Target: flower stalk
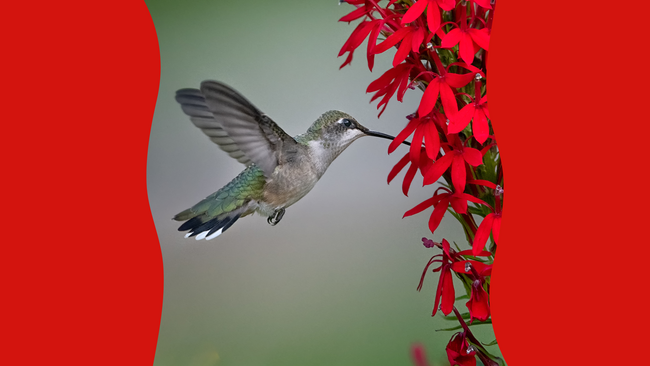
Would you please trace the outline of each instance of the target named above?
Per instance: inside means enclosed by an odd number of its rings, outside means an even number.
[[[407,196],[414,177],[419,173],[423,178],[424,186],[437,185],[431,198],[419,203],[405,213],[404,217],[419,214],[430,208],[429,229],[434,236],[447,211],[462,225],[467,241],[467,250],[454,243],[454,249],[447,239],[422,239],[425,247],[440,252],[428,260],[417,289],[421,290],[428,272],[439,273],[432,314],[454,312],[462,330],[452,336],[446,350],[451,365],[476,365],[477,358],[487,365],[505,365],[502,360],[490,354],[469,329],[471,324],[490,324],[490,278],[497,247],[503,208],[503,174],[498,146],[492,129],[488,106],[487,91],[489,42],[496,0],[389,0],[383,8],[377,0],[345,0],[356,8],[340,20],[346,22],[361,20],[338,55],[349,54],[341,67],[350,65],[355,51],[367,38],[366,54],[369,70],[373,69],[375,56],[394,49],[393,66],[369,85],[366,91],[372,93],[371,102],[378,101],[379,118],[393,97],[401,103],[405,97],[417,97],[420,103],[416,111],[408,111],[404,128],[389,147],[389,153],[393,153],[403,141],[411,136],[411,148],[388,174],[388,184],[407,167],[402,183],[402,192]],[[465,294],[468,324],[456,307],[457,298],[452,275],[460,280]],[[423,349],[413,347],[414,362],[418,365],[428,365]],[[380,33],[386,38],[378,43]]]

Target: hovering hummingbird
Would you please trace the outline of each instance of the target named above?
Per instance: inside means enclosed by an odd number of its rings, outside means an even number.
[[[177,230],[189,232],[184,236],[210,240],[222,234],[240,218],[256,212],[268,217],[267,222],[274,226],[283,218],[286,209],[306,195],[323,175],[333,160],[355,140],[364,136],[374,136],[393,140],[393,136],[367,129],[346,113],[335,110],[326,112],[315,121],[305,133],[292,137],[283,131],[275,122],[236,91],[225,84],[215,81],[203,81],[200,89],[181,89],[176,92],[176,99],[195,126],[199,128],[215,143],[232,157],[247,166],[239,175],[222,188],[191,207],[174,216],[174,220],[185,221]]]

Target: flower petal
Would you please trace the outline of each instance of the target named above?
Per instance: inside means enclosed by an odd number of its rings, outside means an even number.
[[[439,158],[428,171],[424,178],[424,185],[428,185],[436,182],[445,172],[450,166],[452,162],[454,155],[453,153],[448,153]]]
[[[458,192],[462,192],[465,190],[466,180],[466,174],[465,161],[462,155],[454,153],[454,157],[451,166],[451,172],[452,182],[454,189]]]
[[[480,107],[475,110],[472,127],[473,134],[475,138],[479,143],[483,144],[487,139],[489,135],[489,128],[486,116],[484,111],[482,107]]]
[[[461,57],[467,64],[471,64],[473,62],[474,56],[477,51],[476,51],[474,43],[469,33],[465,32],[461,32],[461,36],[459,49],[459,53]]]
[[[433,0],[429,5],[427,9],[427,22],[429,30],[434,33],[440,28],[441,20],[440,10],[436,4],[433,4]]]
[[[374,51],[375,54],[379,54],[384,52],[394,46],[400,41],[409,33],[412,31],[412,27],[405,27],[398,30],[381,43],[376,45]]]
[[[415,31],[413,32],[412,45],[412,51],[418,53],[421,45],[425,37],[425,29],[421,27],[420,27]]]
[[[358,19],[365,15],[368,12],[365,6],[355,9],[355,10],[339,19],[340,22],[350,22],[354,20]]]
[[[458,107],[454,93],[449,85],[445,82],[440,82],[440,96],[445,113],[452,120],[458,112]]]
[[[409,155],[408,153],[404,155],[404,156],[391,170],[389,174],[387,179],[387,183],[390,184],[390,183],[401,170],[407,165],[410,160],[409,159]]]
[[[460,88],[465,86],[474,79],[476,73],[459,74],[451,73],[447,73],[445,76],[446,83],[455,88]]]
[[[433,234],[436,230],[440,223],[449,205],[450,199],[446,197],[446,198],[441,199],[435,207],[433,212],[430,217],[429,222],[429,228]]]
[[[450,314],[453,309],[455,298],[455,290],[453,284],[453,278],[451,272],[448,267],[443,273],[444,278],[443,282],[442,295],[441,309],[442,313],[446,315]]]
[[[420,16],[424,11],[429,1],[427,0],[420,0],[414,3],[404,15],[401,22],[402,25],[412,22]]]
[[[470,35],[475,43],[479,46],[487,51],[488,51],[489,43],[489,39],[490,37],[488,33],[488,29],[484,28],[479,30],[477,29],[471,28],[467,30],[469,34]]]
[[[402,185],[402,190],[404,195],[408,197],[408,192],[411,184],[417,172],[418,167],[417,164],[412,163],[407,172],[405,175]]]
[[[448,127],[448,133],[458,133],[464,129],[468,125],[474,114],[475,108],[473,103],[469,103],[459,111],[453,119],[452,118]]]
[[[495,244],[498,244],[498,241],[500,230],[502,216],[499,214],[497,215],[495,214],[492,226],[492,234]]]
[[[424,129],[422,124],[419,124],[417,129],[415,131],[410,147],[410,160],[413,162],[419,162],[422,143],[424,136]]]
[[[450,11],[454,9],[456,5],[456,1],[454,0],[437,0],[437,3],[443,10]]]
[[[478,150],[473,148],[465,147],[464,149],[463,147],[462,155],[465,161],[469,164],[475,167],[479,166],[479,165],[483,164],[483,158],[481,152]]]
[[[402,144],[405,139],[413,133],[421,121],[419,118],[412,118],[409,122],[405,128],[397,135],[389,145],[388,150],[389,155],[394,151],[395,151],[398,146]]]
[[[372,92],[379,90],[383,87],[391,83],[391,81],[395,78],[398,71],[396,68],[391,68],[384,73],[377,79],[370,83],[366,90],[367,93]]]
[[[411,50],[412,39],[413,37],[413,32],[409,32],[403,39],[394,57],[393,62],[393,67],[395,67],[402,63],[406,58]]]
[[[494,214],[490,212],[483,220],[479,226],[475,235],[474,241],[472,245],[473,249],[473,254],[476,256],[482,251],[486,244],[488,238],[492,229],[492,226],[494,218]]]
[[[403,218],[406,217],[419,213],[423,211],[434,204],[437,199],[436,197],[432,197],[432,198],[426,200],[417,205],[413,208],[407,211],[403,216]]]
[[[422,117],[428,115],[433,109],[437,101],[440,90],[440,85],[439,78],[435,78],[430,82],[425,91],[422,97],[420,104],[418,108],[418,115]]]
[[[461,36],[461,32],[459,28],[455,28],[445,35],[446,36],[442,39],[441,46],[444,48],[451,48],[455,46],[455,45],[459,43]]]
[[[427,156],[432,160],[436,159],[440,152],[440,139],[437,130],[433,121],[426,121],[425,124],[425,145]]]

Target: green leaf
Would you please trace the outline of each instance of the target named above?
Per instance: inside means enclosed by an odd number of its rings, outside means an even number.
[[[452,331],[462,329],[462,325],[458,325],[458,326],[450,328],[438,329],[435,330],[436,332],[441,331]]]
[[[480,342],[484,345],[487,346],[493,346],[498,344],[497,340],[495,339],[494,341],[487,343]]]

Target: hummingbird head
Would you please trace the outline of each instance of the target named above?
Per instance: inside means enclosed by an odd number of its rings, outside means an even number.
[[[348,114],[337,110],[333,110],[325,113],[317,120],[314,122],[305,135],[310,137],[311,144],[315,144],[322,153],[323,157],[327,156],[327,160],[332,161],[353,142],[360,137],[369,136],[379,137],[393,140],[394,137],[380,132],[372,131],[362,125],[354,118]]]
[[[357,139],[364,136],[373,136],[392,140],[396,137],[376,131],[372,131],[360,124],[355,118],[344,112],[335,110],[331,110],[323,114],[319,119],[315,121],[309,129],[306,134],[312,137],[313,140],[320,140],[327,144],[331,144],[338,145],[344,149]]]

